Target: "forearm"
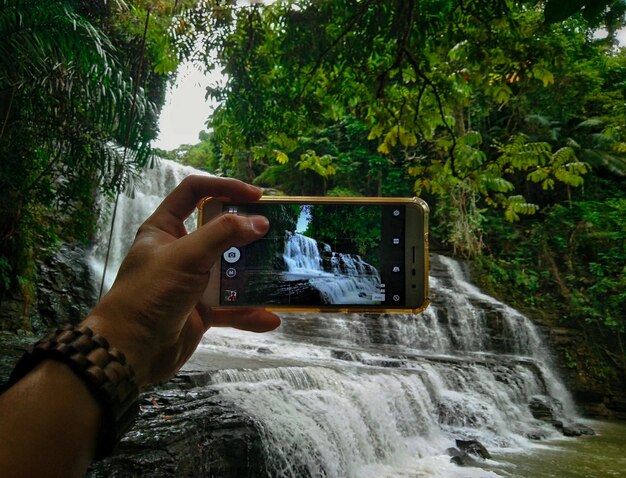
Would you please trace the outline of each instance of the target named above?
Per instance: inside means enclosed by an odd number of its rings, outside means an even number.
[[[192,176],[183,181],[162,203],[141,227],[112,287],[80,326],[63,328],[38,342],[18,363],[11,377],[12,387],[0,396],[0,476],[32,477],[47,476],[81,476],[95,456],[105,456],[131,424],[138,411],[138,388],[170,378],[194,351],[207,329],[212,326],[230,326],[258,332],[273,330],[281,323],[275,314],[258,309],[220,310],[202,306],[201,299],[213,264],[229,246],[246,244],[262,237],[269,228],[268,219],[258,216],[223,215],[187,235],[183,222],[203,196],[230,197],[243,202],[258,200],[262,192],[237,180],[211,177]]]
[[[53,360],[46,360],[0,396],[0,468],[3,477],[57,476],[62,477],[83,476],[94,455],[101,416],[100,406],[82,381],[68,366]]]

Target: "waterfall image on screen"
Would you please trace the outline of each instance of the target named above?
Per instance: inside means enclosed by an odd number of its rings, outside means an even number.
[[[321,304],[335,305],[340,304],[376,304],[380,302],[381,285],[379,272],[375,267],[365,262],[360,256],[332,251],[328,244],[320,244],[315,240],[297,233],[286,232],[285,251],[283,257],[287,268],[282,277],[287,281],[296,281],[305,280],[321,293]]]
[[[381,305],[385,299],[385,285],[380,272],[380,238],[382,210],[380,206],[372,205],[358,206],[330,205],[257,204],[242,206],[230,211],[240,214],[264,214],[270,221],[270,230],[264,238],[244,247],[232,251],[233,257],[224,256],[222,263],[222,281],[221,298],[223,303],[242,305],[256,304],[309,305]]]

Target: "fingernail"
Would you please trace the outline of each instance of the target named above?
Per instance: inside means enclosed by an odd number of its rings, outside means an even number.
[[[263,190],[263,189],[259,187],[249,184],[247,184],[248,187],[255,192],[261,194],[262,196]]]
[[[269,222],[267,218],[263,216],[250,216],[249,219],[252,229],[256,232],[260,234],[264,234],[268,231],[269,227]]]

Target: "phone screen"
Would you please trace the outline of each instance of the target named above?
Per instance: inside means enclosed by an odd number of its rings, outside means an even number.
[[[243,247],[230,247],[221,258],[220,305],[229,306],[265,305],[314,307],[319,306],[361,306],[372,308],[402,307],[406,305],[407,277],[405,272],[406,204],[305,204],[255,203],[240,205],[223,205],[223,212],[248,215],[257,214],[266,216],[271,224],[268,234],[263,238]]]

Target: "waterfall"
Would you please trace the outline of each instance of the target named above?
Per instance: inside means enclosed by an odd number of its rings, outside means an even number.
[[[98,288],[102,278],[110,233],[111,237],[110,251],[107,269],[107,274],[104,279],[105,291],[109,289],[113,282],[116,273],[123,259],[131,246],[138,228],[150,215],[160,203],[166,194],[176,187],[185,177],[194,174],[208,174],[190,167],[184,166],[169,160],[160,159],[154,168],[147,168],[136,182],[131,194],[120,194],[112,234],[111,229],[113,210],[113,202],[101,197],[100,204],[103,211],[90,257],[90,264],[94,274],[98,281]],[[188,230],[195,228],[195,215],[186,224]]]
[[[534,400],[560,404],[559,419],[566,423],[577,419],[572,399],[552,367],[544,343],[528,317],[483,293],[471,283],[460,263],[444,256],[431,254],[431,305],[423,314],[282,314],[282,326],[273,333],[253,334],[231,329],[210,329],[187,367],[212,371],[209,386],[257,423],[267,461],[269,477],[465,477],[510,476],[504,465],[489,460],[488,469],[455,466],[445,451],[459,439],[477,439],[493,452],[530,451],[537,445],[533,438],[541,437],[544,443],[561,436],[550,424],[534,419],[528,405]],[[360,258],[341,255],[296,233],[287,241],[284,257],[288,274],[307,274],[324,286],[330,276],[380,280]],[[125,198],[120,203],[112,255],[116,264],[130,245],[138,224],[146,218],[165,193],[192,170],[164,160],[158,171],[150,172],[133,200]],[[94,263],[102,254],[102,244],[94,248]],[[332,256],[330,270],[321,256]]]
[[[283,276],[287,280],[300,280],[305,279],[316,289],[320,292],[325,304],[361,304],[376,303],[370,298],[379,291],[380,281],[380,276],[376,268],[364,261],[360,256],[332,251],[328,244],[320,244],[315,240],[298,233],[286,232],[286,238],[283,258],[287,268]],[[319,251],[324,249],[324,255],[329,257],[328,265],[324,268],[324,261]]]
[[[310,275],[318,275],[324,271],[322,258],[320,254],[317,242],[313,239],[297,233],[287,232],[287,239],[285,242],[285,248],[283,256],[285,262],[287,266],[287,271],[293,273],[302,273]]]

